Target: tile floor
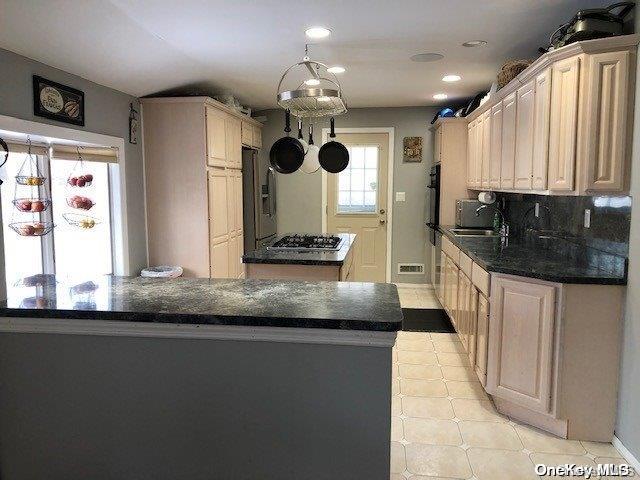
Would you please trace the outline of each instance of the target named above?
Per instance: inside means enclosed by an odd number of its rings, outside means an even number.
[[[515,422],[497,412],[468,363],[456,334],[400,331],[393,352],[391,454],[391,480],[466,479],[489,480],[521,480],[541,478],[534,473],[534,463],[557,464],[593,465],[597,463],[626,463],[611,444],[563,440],[541,431]],[[440,308],[430,289],[400,286],[401,305],[405,308]]]
[[[411,284],[402,284],[397,284],[401,305],[403,308],[436,309],[440,309],[441,307],[436,297],[435,296],[433,288],[429,285]]]

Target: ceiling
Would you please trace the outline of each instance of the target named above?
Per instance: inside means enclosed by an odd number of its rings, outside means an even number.
[[[135,96],[143,96],[167,91],[209,93],[233,93],[245,104],[257,109],[275,107],[275,88],[284,69],[303,57],[305,40],[304,29],[315,24],[332,28],[333,35],[311,46],[311,58],[325,63],[344,65],[348,71],[340,76],[349,107],[438,105],[468,97],[489,86],[501,64],[507,59],[535,57],[538,46],[544,45],[549,33],[581,8],[606,5],[613,0],[331,0],[179,0],[0,0],[0,47]],[[409,60],[410,55],[438,51],[445,59],[432,63],[417,63]],[[456,84],[445,84],[440,79],[447,73],[458,73],[464,78]],[[476,48],[461,47],[462,42],[476,39],[487,40],[488,46]],[[448,101],[434,101],[432,95],[439,92],[449,93]]]

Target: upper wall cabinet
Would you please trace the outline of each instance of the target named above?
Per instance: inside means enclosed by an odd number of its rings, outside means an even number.
[[[633,98],[637,47],[640,35],[628,35],[575,43],[543,55],[486,103],[468,117],[467,188],[566,195],[587,195],[603,193],[627,193],[629,188],[630,150],[633,116]]]

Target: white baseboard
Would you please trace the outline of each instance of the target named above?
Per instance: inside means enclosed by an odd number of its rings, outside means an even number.
[[[613,445],[618,451],[625,459],[633,467],[636,472],[640,472],[640,462],[623,444],[618,438],[614,435],[612,442]]]

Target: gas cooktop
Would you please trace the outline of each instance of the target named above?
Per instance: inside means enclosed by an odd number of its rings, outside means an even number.
[[[268,250],[280,250],[313,251],[336,251],[340,249],[342,241],[342,238],[334,235],[288,235],[281,238],[272,245],[267,247]]]

